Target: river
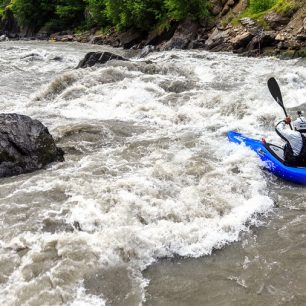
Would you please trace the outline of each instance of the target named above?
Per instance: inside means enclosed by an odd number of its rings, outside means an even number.
[[[297,109],[305,109],[306,83],[305,63],[300,60],[283,61],[275,58],[247,58],[225,53],[210,53],[203,51],[174,51],[149,54],[145,59],[139,59],[137,53],[101,46],[39,42],[1,42],[0,47],[0,102],[2,112],[15,112],[28,115],[43,122],[66,153],[65,162],[53,164],[35,173],[0,180],[0,305],[72,305],[176,305],[306,305],[306,215],[305,189],[280,180],[262,170],[262,165],[254,153],[245,148],[226,142],[226,131],[234,129],[258,138],[265,137],[269,141],[281,143],[274,131],[274,123],[283,117],[282,111],[270,95],[266,85],[267,79],[274,75],[281,85],[285,103],[293,116]],[[97,50],[112,51],[130,58],[130,62],[112,61],[103,66],[76,70],[76,66],[86,53]]]

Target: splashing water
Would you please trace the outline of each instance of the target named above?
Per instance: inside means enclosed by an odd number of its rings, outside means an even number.
[[[47,125],[67,154],[66,161],[35,173],[1,180],[0,187],[0,240],[0,305],[7,305],[135,305],[144,302],[147,283],[141,272],[159,258],[179,256],[200,257],[239,239],[239,235],[253,225],[261,224],[259,214],[267,214],[273,208],[273,199],[267,186],[271,177],[264,174],[256,156],[246,148],[230,144],[226,140],[226,132],[234,128],[254,137],[266,136],[274,142],[278,140],[272,129],[274,121],[283,114],[273,102],[266,87],[266,80],[273,75],[279,75],[284,89],[284,99],[290,108],[300,105],[306,90],[297,80],[306,79],[304,69],[292,61],[283,62],[275,59],[249,59],[227,54],[213,54],[202,51],[178,51],[150,54],[150,64],[133,59],[129,62],[112,61],[103,66],[78,70],[74,68],[87,51],[103,47],[69,44],[25,43],[1,43],[0,63],[1,71],[0,99],[3,111],[23,113],[40,120]]]

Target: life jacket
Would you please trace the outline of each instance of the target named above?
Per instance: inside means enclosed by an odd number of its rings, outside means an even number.
[[[289,142],[288,141],[284,147],[284,150],[285,164],[289,166],[302,167],[306,167],[306,138],[301,132],[301,135],[303,143],[302,148],[298,156],[294,156],[292,148]]]

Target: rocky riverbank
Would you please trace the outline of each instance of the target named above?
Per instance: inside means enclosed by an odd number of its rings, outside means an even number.
[[[191,19],[187,19],[182,22],[171,22],[166,29],[147,32],[130,29],[121,33],[111,29],[106,33],[100,34],[96,29],[78,34],[68,31],[56,33],[47,33],[42,30],[35,35],[31,35],[25,30],[22,34],[18,33],[16,24],[13,20],[13,16],[9,16],[9,20],[2,22],[2,33],[13,38],[19,37],[29,39],[46,39],[63,42],[74,41],[85,43],[102,44],[129,49],[144,49],[144,55],[151,51],[162,51],[174,49],[203,49],[213,51],[228,51],[249,56],[274,55],[289,57],[298,57],[306,55],[306,6],[302,2],[284,13],[269,10],[258,17],[250,18],[245,13],[249,3],[245,0],[214,0],[210,10],[211,17],[202,22],[196,22]]]
[[[57,33],[50,36],[53,41],[74,41],[91,43],[96,44],[106,44],[115,47],[122,47],[128,49],[144,49],[145,54],[152,50],[161,51],[173,49],[203,49],[213,51],[227,51],[241,54],[249,56],[272,55],[276,55],[288,57],[298,57],[306,55],[306,5],[302,5],[289,13],[283,15],[272,10],[268,12],[258,20],[248,17],[240,17],[247,6],[247,1],[243,0],[230,0],[226,1],[216,1],[211,10],[214,20],[210,20],[203,23],[195,22],[189,19],[179,23],[173,22],[168,29],[161,31],[153,31],[148,33],[131,30],[124,32],[117,32],[113,30],[106,34],[96,34],[95,31],[80,34],[66,33]]]

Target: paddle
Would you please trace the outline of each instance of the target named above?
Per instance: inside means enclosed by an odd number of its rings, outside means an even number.
[[[267,83],[271,94],[277,103],[281,106],[284,111],[286,117],[288,117],[288,115],[284,105],[280,88],[276,80],[273,77],[269,79]],[[292,131],[293,129],[291,123],[289,124],[291,129]]]

